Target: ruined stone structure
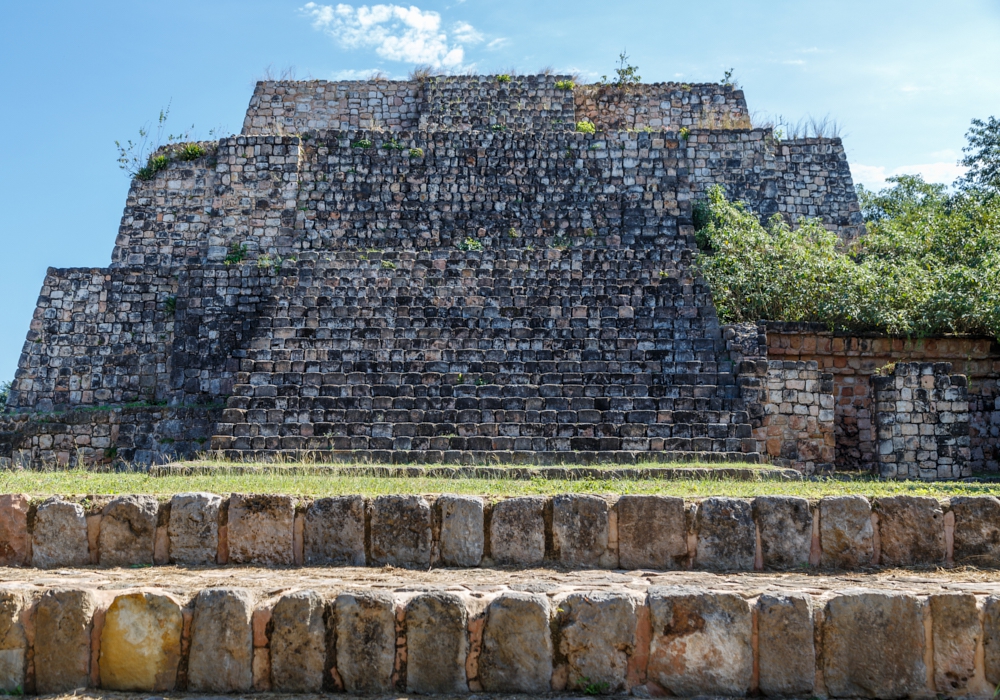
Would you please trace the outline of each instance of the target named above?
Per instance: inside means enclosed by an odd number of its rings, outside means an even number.
[[[728,86],[661,84],[622,89],[568,85],[561,76],[478,76],[375,83],[259,82],[240,135],[205,144],[205,157],[173,162],[149,180],[133,181],[108,269],[49,269],[21,358],[0,440],[4,453],[28,462],[157,461],[213,447],[235,457],[307,450],[328,456],[393,461],[633,461],[671,454],[709,453],[739,460],[757,461],[767,440],[790,442],[772,456],[808,472],[829,468],[828,418],[815,366],[770,368],[767,395],[749,393],[723,336],[706,285],[693,271],[692,201],[716,183],[763,216],[816,217],[845,237],[857,235],[861,218],[839,139],[775,140],[769,131],[749,128],[743,93]],[[780,404],[766,408],[779,383],[806,381],[784,427],[762,425],[761,415],[786,415]],[[579,120],[595,123],[595,135],[574,131]]]

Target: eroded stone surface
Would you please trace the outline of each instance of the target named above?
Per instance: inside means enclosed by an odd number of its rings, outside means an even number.
[[[552,536],[555,556],[563,565],[576,567],[597,568],[603,565],[614,566],[618,562],[612,562],[608,552],[609,526],[609,508],[607,502],[599,496],[575,494],[565,494],[552,497]]]
[[[105,506],[101,522],[98,551],[100,564],[108,566],[153,565],[153,549],[159,504],[155,497],[146,495],[127,495],[115,498]]]
[[[508,565],[529,566],[541,563],[545,555],[545,532],[544,513],[545,499],[541,497],[519,497],[500,500],[492,508],[490,527],[490,545],[492,558],[497,564]]]
[[[431,510],[427,501],[419,496],[390,495],[377,497],[371,505],[371,543],[370,548],[372,564],[378,566],[387,564],[409,568],[426,568],[430,566],[432,538],[431,523]]]
[[[304,562],[311,565],[324,564],[356,566],[364,566],[366,562],[364,537],[365,521],[365,499],[359,495],[318,498],[310,504],[305,513],[303,531],[304,553]]]
[[[291,565],[294,559],[293,539],[294,523],[294,498],[285,495],[243,494],[232,494],[229,504],[228,521],[229,563],[240,564]]]
[[[587,594],[570,594],[558,602],[561,631],[559,651],[565,657],[568,668],[567,687],[575,690],[598,689],[602,692],[615,693],[624,691],[628,658],[634,652],[636,620],[636,600],[628,594],[604,591]]]
[[[99,666],[102,689],[123,691],[170,691],[174,689],[181,655],[182,615],[179,603],[167,595],[145,592],[118,595],[108,609],[101,635]]]
[[[1000,595],[994,595],[988,596],[983,605],[983,633],[985,678],[988,682],[995,685],[1000,685]]]
[[[282,596],[273,608],[271,619],[272,631],[270,639],[271,661],[271,683],[273,691],[291,693],[319,693],[322,689],[326,656],[325,641],[324,606],[322,598],[315,591],[296,591]]]
[[[808,501],[803,498],[783,496],[759,496],[754,499],[753,508],[754,518],[760,533],[763,566],[767,569],[793,569],[808,565],[811,546],[813,517]]]
[[[873,529],[871,521],[871,506],[867,499],[861,496],[824,497],[820,502],[820,523],[821,565],[826,567],[850,569],[870,565],[873,557]]]
[[[981,632],[976,597],[970,593],[934,594],[929,598],[932,620],[934,671],[935,686],[939,692],[959,696],[967,691],[975,670],[975,655]]]
[[[462,496],[446,494],[437,499],[436,505],[440,510],[440,551],[441,563],[446,566],[472,567],[480,565],[483,554],[485,536],[484,531],[484,500],[476,496]]]
[[[757,602],[758,632],[759,688],[766,695],[807,696],[813,693],[816,671],[812,605],[810,595],[802,593],[762,594]]]
[[[253,597],[249,591],[235,588],[213,588],[200,591],[195,601],[191,632],[190,655],[188,667],[188,690],[195,692],[248,692],[252,687],[252,666],[253,656],[251,619],[253,611]]]
[[[468,691],[465,664],[468,647],[467,633],[468,613],[465,604],[456,594],[445,592],[419,594],[408,602],[405,614],[407,645],[406,692],[425,694],[442,693],[463,693]]]
[[[507,591],[490,603],[483,633],[482,648],[479,659],[479,678],[486,692],[546,693],[550,690],[553,667],[553,649],[549,623],[550,607],[546,595]]]
[[[20,591],[0,589],[0,691],[11,693],[19,689],[24,689],[27,654],[27,637],[22,618],[26,602],[24,596]]]
[[[89,686],[91,655],[91,634],[96,602],[91,591],[80,589],[56,588],[45,592],[40,598],[35,611],[34,665],[37,693],[42,694],[68,692]]]
[[[744,696],[750,686],[753,669],[751,640],[752,630],[752,617],[749,604],[740,596],[729,593],[715,593],[680,586],[676,587],[654,587],[649,589],[648,596],[653,633],[648,666],[648,677],[675,695],[709,695]]]
[[[881,548],[880,564],[887,566],[906,566],[944,563],[945,549],[943,517],[943,510],[937,499],[927,497],[893,496],[876,500]]]
[[[48,568],[63,566],[84,566],[90,563],[86,518],[83,507],[79,504],[66,501],[57,497],[46,499],[37,509],[32,536],[32,562],[35,567]]]
[[[950,506],[955,518],[953,555],[955,563],[978,566],[1000,566],[1000,499],[994,496],[951,497]]]
[[[31,552],[31,540],[27,526],[27,519],[30,502],[27,496],[23,494],[6,494],[0,496],[0,566],[24,566],[29,563]]]
[[[388,593],[368,590],[343,593],[337,596],[335,606],[336,642],[336,668],[348,693],[368,694],[386,693],[392,690],[392,673],[394,664],[396,644],[394,602]]]
[[[823,642],[824,677],[828,692],[837,697],[902,698],[917,692],[925,686],[926,680],[924,628],[918,599],[908,594],[856,590],[837,595],[826,603],[822,635]]]
[[[756,533],[750,502],[741,499],[720,497],[709,497],[700,502],[696,515],[697,545],[695,564],[698,568],[713,570],[753,570],[756,548]]]
[[[636,569],[643,568],[669,570],[686,567],[688,555],[686,532],[685,504],[683,498],[651,495],[623,495],[616,504],[617,511],[620,566],[624,569]]]
[[[195,492],[177,494],[172,497],[168,525],[170,559],[173,563],[192,565],[212,564],[216,562],[218,550],[218,531],[219,513],[222,502],[221,496],[210,493]]]

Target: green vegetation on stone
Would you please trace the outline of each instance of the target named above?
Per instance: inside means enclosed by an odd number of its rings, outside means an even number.
[[[594,124],[588,121],[579,121],[576,125],[576,131],[581,133],[592,134],[596,133],[596,128]]]

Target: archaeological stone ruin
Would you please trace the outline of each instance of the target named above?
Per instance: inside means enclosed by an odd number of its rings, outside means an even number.
[[[894,477],[953,478],[998,469],[1000,352],[995,340],[860,338],[798,323],[721,327],[707,286],[694,270],[693,204],[716,183],[762,217],[817,218],[847,241],[863,226],[842,142],[838,138],[779,139],[768,129],[751,128],[743,91],[722,84],[576,85],[565,76],[437,76],[415,81],[263,81],[256,85],[240,135],[201,144],[206,153],[190,161],[175,159],[151,178],[133,180],[108,267],[47,270],[0,430],[0,457],[13,464],[156,464],[212,450],[229,459],[308,455],[317,461],[536,465],[702,461],[767,462],[809,475],[863,468]],[[947,408],[968,432],[949,434],[948,454],[887,456],[897,436],[877,422],[903,408],[882,409],[874,380],[883,366],[898,361],[953,362],[952,385],[965,380],[966,398]],[[579,121],[592,124],[594,133],[577,131]]]

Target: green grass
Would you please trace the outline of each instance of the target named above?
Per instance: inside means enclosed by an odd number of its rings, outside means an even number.
[[[306,496],[316,496],[357,493],[366,495],[456,493],[492,496],[539,495],[564,493],[657,494],[694,498],[712,496],[752,497],[758,495],[780,494],[816,498],[833,495],[859,494],[870,497],[897,495],[926,495],[940,498],[961,495],[989,495],[998,493],[998,485],[982,483],[934,483],[879,481],[874,479],[797,481],[762,480],[758,481],[738,481],[718,479],[656,480],[585,479],[575,480],[554,480],[476,479],[349,477],[298,473],[260,472],[251,474],[221,473],[214,475],[152,477],[141,473],[70,471],[11,471],[0,474],[0,493],[27,493],[31,496],[142,493],[165,495],[186,491],[209,491],[222,494],[234,492],[277,493]]]

